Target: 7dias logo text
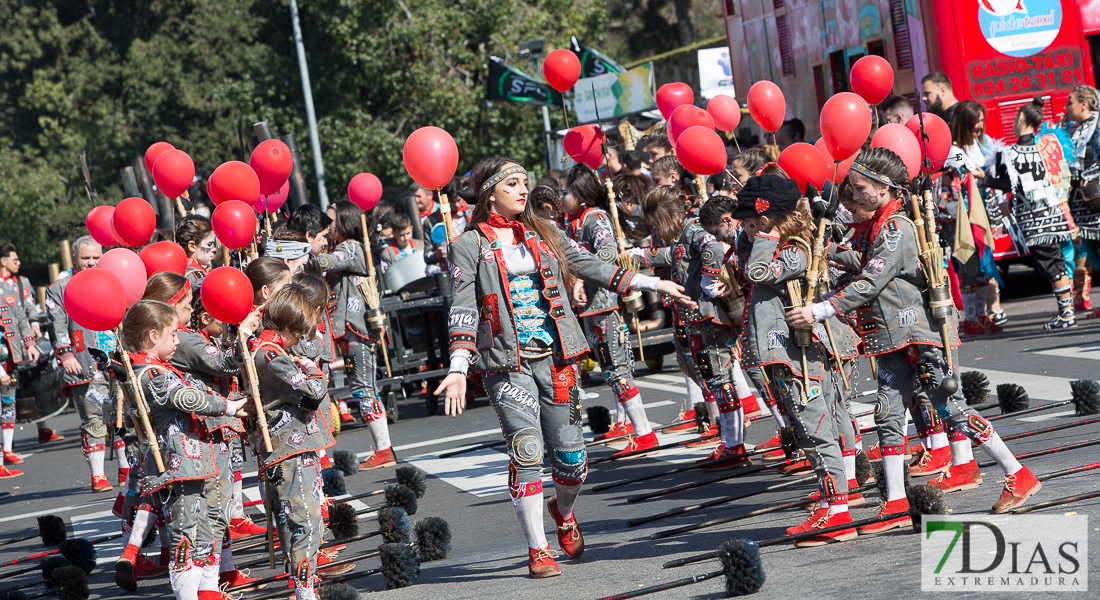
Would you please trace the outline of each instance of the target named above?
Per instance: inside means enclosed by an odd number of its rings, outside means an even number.
[[[1088,530],[1087,515],[980,515],[966,516],[928,515],[922,521],[921,547],[922,591],[1088,591]]]

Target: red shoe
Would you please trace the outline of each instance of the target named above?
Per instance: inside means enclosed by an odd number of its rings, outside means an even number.
[[[12,452],[3,451],[3,463],[7,465],[11,465],[20,464],[24,462],[19,456]]]
[[[847,494],[848,498],[848,504],[849,508],[862,506],[866,504],[866,500],[861,492],[854,492],[850,491],[859,487],[857,482],[854,478],[848,481],[847,486],[849,490]]]
[[[667,433],[671,433],[691,430],[695,428],[694,418],[695,420],[695,411],[692,409],[682,414],[677,420],[680,421],[690,421],[673,427],[666,428],[664,431]]]
[[[125,487],[129,472],[130,468],[118,468],[118,485],[121,487]]]
[[[777,449],[779,450],[774,450],[764,453],[761,457],[762,460],[771,462],[785,460],[786,458],[786,452],[781,449]]]
[[[854,527],[829,533],[825,533],[795,542],[795,547],[800,548],[819,546],[837,542],[853,540],[858,536],[857,531]],[[810,530],[825,528],[842,525],[853,522],[848,511],[844,511],[825,516],[810,525]]]
[[[39,444],[43,444],[58,441],[64,440],[65,437],[56,433],[52,429],[38,429],[39,439]]]
[[[808,460],[800,460],[789,464],[778,467],[777,472],[781,475],[787,476],[801,474],[810,472],[812,470],[812,466]]]
[[[951,455],[950,446],[948,445],[943,447],[929,450],[923,448],[920,454],[916,456],[909,466],[909,472],[910,476],[923,476],[934,475],[947,470],[951,465]]]
[[[1029,498],[1042,488],[1042,484],[1036,479],[1034,475],[1026,466],[1022,466],[1020,470],[1013,474],[1005,476],[1005,485],[999,500],[993,505],[992,512],[996,514],[1001,514],[1021,505]]]
[[[328,520],[329,518],[328,502],[327,497],[324,502],[322,502],[321,506],[322,520]]]
[[[808,518],[802,523],[796,526],[786,528],[786,535],[793,535],[805,532],[810,530],[813,524],[822,518],[827,516],[828,508],[817,508],[815,507]],[[810,496],[816,500],[820,498],[820,493],[816,492]]]
[[[584,551],[584,541],[583,536],[575,519],[575,515],[571,515],[568,519],[563,519],[558,509],[555,495],[548,501],[548,509],[557,526],[557,535],[560,547],[566,556],[573,559],[581,558]]]
[[[166,575],[169,571],[169,567],[159,565],[148,559],[142,554],[137,554],[137,561],[134,567],[133,572],[136,579],[147,579],[159,577]]]
[[[320,465],[322,469],[327,469],[332,468],[332,465],[328,455],[326,454],[321,457],[320,461]]]
[[[744,466],[751,465],[751,459],[744,455],[743,457],[722,462],[706,464],[700,469],[705,472],[719,471]],[[717,460],[747,453],[743,444],[732,447],[723,447],[714,451],[706,460]]]
[[[0,464],[0,479],[4,479],[13,478],[21,476],[23,472],[19,470],[10,469]]]
[[[984,314],[978,317],[978,324],[988,336],[1000,333],[1003,331],[1001,327],[991,321],[991,320],[988,316]]]
[[[120,557],[116,562],[115,581],[119,587],[129,592],[135,592],[137,589],[137,580],[135,576],[134,568],[140,554],[140,548],[136,545],[132,544],[128,544]]]
[[[545,578],[561,575],[561,570],[555,562],[552,553],[548,546],[538,549],[529,548],[529,576],[532,578]]]
[[[197,600],[234,600],[233,597],[219,590],[199,590],[197,593]]]
[[[348,572],[354,569],[355,563],[347,563],[325,568],[324,565],[334,562],[332,558],[324,551],[319,551],[317,558],[317,570],[319,575],[323,577],[334,577]]]
[[[1085,318],[1088,319],[1100,318],[1100,308],[1098,308],[1086,314]]]
[[[912,526],[911,517],[908,515],[909,505],[907,497],[895,500],[886,502],[880,508],[878,515],[905,512],[906,514],[900,517],[876,523],[860,526],[857,529],[858,534],[863,535],[881,533],[896,528]]]
[[[611,424],[607,432],[594,437],[592,441],[600,441],[625,435],[634,433],[632,425],[625,425],[621,422],[616,422]]]
[[[377,469],[396,465],[397,461],[394,453],[392,447],[381,451],[377,451],[366,460],[360,463],[360,471]]]
[[[776,448],[781,448],[780,436],[777,434],[765,442],[754,446],[754,450],[758,450]]]
[[[266,534],[267,528],[255,524],[250,518],[246,517],[245,518],[231,519],[229,528],[231,539],[236,539],[241,537]]]
[[[971,460],[970,462],[957,466],[952,465],[949,469],[945,471],[937,478],[929,481],[929,484],[940,489],[945,493],[949,492],[976,489],[982,482],[981,474],[975,461]]]
[[[747,419],[763,414],[764,411],[755,395],[752,395],[745,398],[740,399],[741,406],[744,414],[744,418]]]
[[[689,448],[702,447],[711,447],[718,446],[721,442],[718,433],[719,433],[717,424],[712,424],[704,434],[698,439],[687,444],[685,446]],[[714,436],[709,439],[701,439],[709,436]]]
[[[350,411],[344,411],[339,413],[340,415],[341,422],[344,423],[354,422],[355,418],[351,415]]]
[[[875,443],[870,449],[864,451],[865,456],[867,456],[868,460],[872,462],[878,462],[882,460],[881,449],[879,443]]]
[[[615,456],[622,455],[633,452],[652,449],[658,446],[658,442],[655,431],[652,431],[647,434],[630,438],[628,447],[613,454]],[[653,450],[655,451],[632,455],[632,457],[643,457],[652,456],[659,453],[659,450]]]
[[[980,322],[972,321],[964,321],[960,323],[960,332],[963,336],[972,337],[980,336],[989,334],[990,332],[981,326]]]
[[[104,492],[113,490],[113,487],[104,475],[98,476],[93,475],[91,487],[93,493]]]
[[[112,510],[112,514],[118,518],[122,519],[122,511],[124,506],[125,498],[125,491],[120,491],[113,506]]]

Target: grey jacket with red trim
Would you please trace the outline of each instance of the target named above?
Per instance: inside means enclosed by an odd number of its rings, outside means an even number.
[[[644,266],[648,268],[671,267],[671,281],[684,286],[686,295],[697,301],[698,309],[693,309],[683,306],[677,306],[674,312],[682,325],[703,321],[708,321],[727,326],[733,326],[723,307],[719,305],[717,300],[704,291],[704,278],[716,279],[721,272],[725,250],[715,237],[705,231],[695,216],[685,220],[680,238],[666,247],[647,249],[643,256]]]
[[[0,330],[2,330],[2,340],[0,340],[0,366],[7,360],[17,363],[22,361],[24,354],[24,349],[35,343],[35,339],[29,324],[23,303],[18,296],[18,291],[5,282],[0,281]]]
[[[520,368],[517,332],[513,316],[505,265],[499,264],[489,242],[480,231],[470,230],[457,237],[449,247],[448,254],[453,292],[453,302],[449,314],[450,353],[460,350],[471,351],[474,370],[494,372],[517,372]],[[559,279],[559,261],[544,241],[538,240],[544,297],[548,300],[550,314],[560,349],[554,359],[573,363],[590,350],[586,338],[569,302],[567,283]],[[608,263],[580,247],[558,229],[558,242],[574,272],[580,279],[616,293],[626,293],[636,274]],[[538,236],[529,231],[528,236]]]
[[[585,250],[595,255],[605,262],[615,264],[618,253],[618,248],[610,216],[605,211],[595,208],[587,208],[576,222],[567,222],[565,231],[573,240]],[[622,306],[618,295],[608,290],[587,282],[584,289],[589,302],[579,310],[579,316],[583,317],[596,315],[614,310]]]
[[[366,257],[360,242],[353,240],[345,240],[339,244],[331,254],[323,254],[318,257],[320,268],[326,272],[326,279],[330,287],[330,296],[328,311],[332,328],[332,338],[344,337],[348,329],[363,338],[377,341],[366,322],[367,307],[360,288],[360,282],[367,274]]]
[[[258,435],[252,440],[258,453],[259,467],[263,469],[295,455],[330,447],[335,444],[328,402],[326,377],[316,366],[299,368],[285,350],[271,342],[261,342],[253,349],[255,365],[273,449],[268,454],[261,439]]]

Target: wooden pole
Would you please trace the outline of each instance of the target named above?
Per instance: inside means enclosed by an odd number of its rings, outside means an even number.
[[[156,433],[151,424],[147,406],[142,388],[135,373],[128,353],[123,346],[122,340],[121,329],[116,329],[116,336],[118,340],[119,353],[127,374],[127,379],[131,387],[131,394],[141,422],[146,434],[146,439],[154,458],[159,473],[165,472],[165,468],[157,439]]]
[[[49,280],[51,284],[55,282],[58,278],[60,274],[60,269],[58,263],[52,263],[48,264]],[[43,300],[43,306],[44,304],[44,298]]]
[[[259,391],[259,385],[253,355],[248,349],[246,336],[241,335],[238,338],[244,362],[244,368],[250,394],[255,402],[257,413],[256,417],[258,426],[262,435],[265,451],[270,454],[273,450],[265,411]]]
[[[453,218],[451,212],[451,207],[449,201],[448,196],[437,191],[439,193],[440,201],[440,209],[445,225],[448,246],[452,242],[456,236],[453,223]]]
[[[66,270],[73,270],[73,262],[72,251],[70,243],[68,240],[62,240],[60,243],[61,263],[65,271]]]
[[[360,217],[363,240],[362,240],[367,269],[367,277],[360,285],[360,289],[369,310],[367,320],[372,329],[379,332],[379,340],[388,377],[393,377],[388,357],[388,350],[385,340],[385,315],[379,308],[381,283],[374,267],[365,212],[361,213]]]

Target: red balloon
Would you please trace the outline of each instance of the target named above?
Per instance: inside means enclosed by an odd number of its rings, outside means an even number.
[[[820,191],[823,184],[831,173],[830,165],[815,147],[807,143],[795,143],[785,149],[780,155],[778,161],[779,166],[792,178],[798,183],[800,189],[805,193],[807,183],[811,184]]]
[[[918,140],[908,128],[899,124],[891,123],[881,126],[872,138],[871,147],[879,147],[889,149],[898,155],[905,164],[907,171],[910,180],[916,177],[920,170],[921,152]]]
[[[710,99],[707,105],[707,110],[713,118],[716,128],[722,131],[730,132],[736,129],[740,122],[741,116],[741,109],[736,100],[728,95],[722,94],[718,94]]]
[[[747,102],[750,115],[764,130],[774,133],[782,126],[785,114],[785,98],[779,87],[771,81],[762,80],[755,83],[750,89],[747,96]]]
[[[160,154],[153,166],[152,174],[155,182],[160,191],[170,198],[175,198],[180,196],[192,185],[195,173],[195,167],[191,158],[182,150],[170,149]]]
[[[950,152],[952,141],[950,130],[945,121],[940,117],[931,113],[923,113],[924,125],[928,140],[921,144],[920,125],[920,117],[915,115],[905,125],[914,135],[917,139],[922,151],[922,159],[927,158],[933,162],[933,172],[941,169]]]
[[[360,173],[353,177],[349,183],[348,188],[348,193],[349,199],[359,207],[362,211],[367,211],[376,206],[382,196],[383,190],[382,185],[378,177],[370,173]]]
[[[459,157],[457,146],[450,134],[438,127],[428,126],[416,130],[406,140],[403,150],[403,163],[410,176],[420,185],[429,189],[439,189],[451,181],[457,169]]]
[[[549,53],[544,60],[543,71],[544,76],[550,86],[561,93],[573,88],[581,73],[581,64],[575,53],[567,49],[558,49]]]
[[[681,105],[674,110],[667,123],[667,135],[674,145],[681,134],[689,128],[696,126],[700,126],[714,129],[714,121],[709,112],[693,105]]]
[[[696,126],[688,129],[681,134],[678,143],[676,156],[684,167],[692,173],[707,176],[717,174],[726,168],[726,153],[725,146],[718,134],[711,128],[700,126]]]
[[[583,163],[595,170],[597,170],[603,165],[603,154],[598,151],[596,152],[584,153],[573,156],[571,158],[578,163]]]
[[[111,273],[116,276],[123,286],[127,308],[141,299],[144,293],[147,279],[147,272],[143,262],[137,253],[125,248],[116,248],[104,253],[96,267]]]
[[[175,149],[173,145],[167,142],[156,142],[148,148],[145,154],[144,159],[147,170],[151,173],[156,160],[163,152]]]
[[[826,147],[833,158],[843,160],[855,154],[867,140],[871,125],[871,112],[866,102],[858,95],[847,91],[833,96],[825,103],[820,116],[820,129]]]
[[[259,195],[254,202],[253,207],[256,212],[263,214],[265,210],[270,214],[274,215],[285,203],[289,197],[289,181],[286,181],[283,185],[276,193],[267,195]]]
[[[656,93],[656,104],[664,119],[668,120],[671,116],[675,109],[685,104],[692,104],[694,100],[694,95],[691,87],[684,83],[680,82],[673,82],[661,86]]]
[[[824,140],[819,138],[814,145],[828,164],[828,175],[834,184],[838,184],[847,178],[851,166],[858,155],[854,154],[837,164],[828,151],[825,146]]]
[[[594,154],[602,156],[602,143],[606,141],[606,137],[603,131],[598,125],[592,124],[588,125],[581,125],[574,127],[567,132],[563,139],[563,146],[567,154],[577,162],[581,162],[578,157],[585,154]]]
[[[106,331],[115,329],[122,322],[127,306],[126,292],[123,285],[115,275],[105,269],[93,268],[77,272],[70,278],[63,295],[63,303],[67,316],[82,327],[94,331]]]
[[[237,269],[227,266],[223,266],[215,269],[204,277],[200,295],[204,308],[216,319],[225,323],[241,323],[251,310],[254,293],[252,284],[244,273]]]
[[[114,206],[98,206],[89,211],[86,217],[86,225],[90,234],[94,240],[103,246],[112,246],[120,244],[112,230],[112,217],[115,210]]]
[[[891,93],[894,80],[894,73],[891,66],[884,58],[873,55],[868,55],[861,58],[853,65],[850,76],[851,85],[854,92],[865,100],[868,104],[877,105],[888,97]]]
[[[271,194],[276,192],[288,179],[293,169],[293,158],[287,145],[278,139],[269,139],[260,143],[251,154],[249,161],[249,165],[255,173],[259,182],[259,194]],[[253,196],[247,196],[241,200],[247,201]]]
[[[248,201],[260,195],[260,183],[257,174],[249,165],[239,161],[230,161],[218,166],[208,178],[207,187],[208,193],[215,206],[227,200],[235,200]]]
[[[156,228],[156,215],[149,203],[141,198],[132,197],[123,200],[116,206],[112,216],[112,230],[121,244],[130,247],[138,247],[147,243]]]
[[[254,238],[256,232],[257,222],[256,213],[250,205],[241,201],[229,200],[216,207],[211,216],[211,225],[216,236],[227,248],[238,249],[248,245]]]
[[[186,271],[187,257],[185,250],[176,242],[166,240],[148,245],[140,251],[139,256],[145,267],[147,276],[151,276],[160,272],[174,272],[184,276]]]

